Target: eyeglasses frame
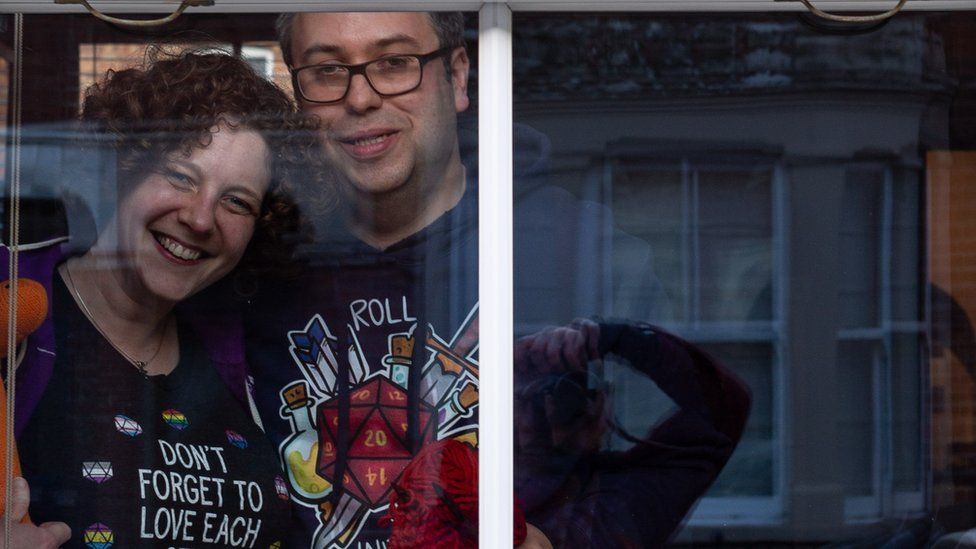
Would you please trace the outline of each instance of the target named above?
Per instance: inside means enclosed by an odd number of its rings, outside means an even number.
[[[423,82],[424,68],[427,63],[454,51],[460,46],[446,46],[425,54],[392,54],[374,59],[363,63],[353,65],[334,63],[318,63],[290,69],[293,88],[299,97],[304,101],[319,104],[333,104],[341,102],[347,97],[352,84],[353,77],[358,74],[362,75],[372,90],[381,97],[395,97],[409,93],[420,87]],[[390,94],[380,92],[375,87],[366,72],[366,67],[388,57],[412,57],[418,60],[420,67],[420,77],[416,85],[407,90]],[[349,73],[349,77],[344,94],[338,99],[327,101],[321,101],[310,99],[304,94],[298,81],[298,74],[301,70],[327,65],[345,68]]]

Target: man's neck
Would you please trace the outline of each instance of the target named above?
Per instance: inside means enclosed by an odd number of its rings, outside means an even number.
[[[379,195],[358,196],[353,201],[353,207],[348,210],[346,222],[353,235],[366,244],[378,250],[382,250],[422,230],[434,222],[451,209],[461,200],[466,188],[465,168],[458,161],[447,173],[440,183],[434,186],[426,193],[421,186],[405,185],[396,191]]]

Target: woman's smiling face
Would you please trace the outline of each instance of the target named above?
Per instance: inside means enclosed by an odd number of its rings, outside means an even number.
[[[177,151],[170,154],[159,167],[134,185],[123,197],[118,209],[117,240],[124,267],[121,281],[126,292],[133,297],[151,297],[175,303],[209,286],[227,274],[238,264],[252,236],[263,198],[270,184],[269,151],[262,137],[254,131],[220,124],[212,130],[212,140],[207,146],[194,148],[187,154]]]

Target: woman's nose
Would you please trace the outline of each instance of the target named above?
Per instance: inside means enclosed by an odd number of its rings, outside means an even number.
[[[214,229],[215,221],[215,209],[213,201],[204,196],[198,194],[188,199],[188,203],[181,208],[178,217],[179,221],[198,233],[207,233]]]

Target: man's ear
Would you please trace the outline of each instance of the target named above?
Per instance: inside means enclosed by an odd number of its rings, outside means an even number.
[[[470,68],[470,64],[467,53],[465,48],[459,47],[452,52],[450,59],[449,67],[451,74],[451,83],[453,87],[456,112],[459,113],[465,111],[468,107],[470,103],[467,92],[468,78]]]

